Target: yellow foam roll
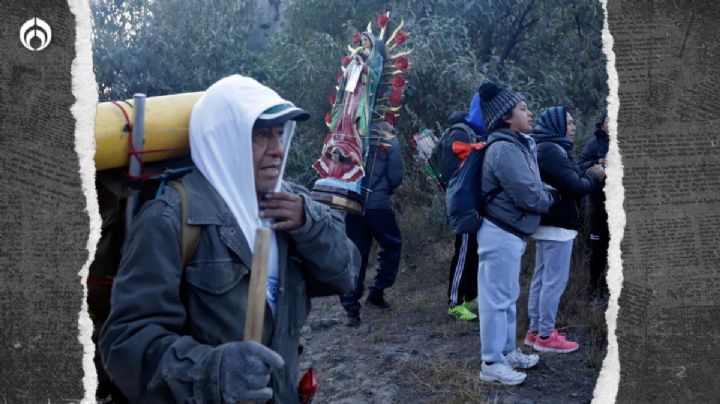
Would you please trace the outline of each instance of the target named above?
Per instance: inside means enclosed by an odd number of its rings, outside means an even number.
[[[189,122],[192,109],[204,92],[196,92],[146,98],[145,107],[144,150],[167,150],[162,152],[144,153],[141,159],[145,162],[152,162],[189,154]],[[113,103],[109,102],[99,103],[97,107],[95,129],[96,150],[95,157],[95,163],[97,171],[122,167],[128,165],[130,150],[127,127],[128,122],[133,125],[134,116],[132,100]]]

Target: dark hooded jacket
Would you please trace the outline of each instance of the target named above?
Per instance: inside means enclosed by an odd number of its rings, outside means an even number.
[[[362,181],[362,186],[365,190],[364,197],[366,198],[365,209],[392,209],[391,196],[396,188],[400,186],[402,182],[404,173],[404,169],[400,147],[399,143],[396,137],[384,139],[379,143],[371,143],[369,147],[367,161],[366,174]]]
[[[582,173],[572,154],[572,143],[565,135],[567,130],[566,111],[565,107],[550,107],[543,114],[535,130],[533,137],[537,143],[538,163],[542,180],[560,191],[561,199],[553,205],[547,213],[541,217],[540,225],[558,227],[576,230],[582,225],[581,204],[581,198],[592,190],[600,187],[601,183],[595,175],[588,173]]]
[[[588,141],[583,149],[579,159],[579,167],[583,171],[594,165],[599,163],[601,159],[605,159],[609,148],[609,136],[601,127],[604,117],[596,125],[596,129],[593,138]],[[604,180],[602,185],[592,191],[589,195],[591,214],[596,213],[601,214],[605,213],[604,205],[605,199],[605,195],[603,190],[604,184]]]

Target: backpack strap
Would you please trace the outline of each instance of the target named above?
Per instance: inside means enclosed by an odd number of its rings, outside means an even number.
[[[172,180],[167,184],[177,191],[181,204],[181,221],[182,225],[181,230],[181,249],[182,267],[184,269],[189,261],[195,254],[199,245],[202,227],[195,225],[191,225],[187,223],[188,213],[188,207],[187,194],[181,181]]]
[[[467,124],[463,122],[459,122],[452,125],[449,129],[448,134],[452,133],[453,129],[460,129],[467,133],[469,139],[469,143],[476,143],[482,140],[481,138],[475,131],[472,127]]]
[[[503,189],[502,185],[498,185],[497,187],[493,189],[486,193],[482,193],[483,203],[488,203],[501,193]],[[487,142],[484,147],[486,153],[489,146],[496,142],[510,142],[509,140],[501,138],[496,138],[491,141]]]

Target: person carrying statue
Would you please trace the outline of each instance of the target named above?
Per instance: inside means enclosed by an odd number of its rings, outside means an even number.
[[[367,174],[362,180],[361,186],[363,190],[365,211],[363,215],[346,214],[346,229],[348,237],[354,242],[360,252],[361,262],[355,290],[339,297],[348,317],[347,326],[358,326],[360,322],[361,299],[365,290],[364,281],[373,239],[377,241],[379,245],[377,274],[367,296],[367,304],[383,309],[389,309],[391,304],[384,299],[384,291],[393,285],[399,270],[402,248],[402,240],[399,226],[392,205],[391,195],[403,182],[404,168],[399,143],[396,137],[387,138],[382,135],[391,130],[389,125],[380,123],[370,128],[374,138],[369,147],[366,170]]]

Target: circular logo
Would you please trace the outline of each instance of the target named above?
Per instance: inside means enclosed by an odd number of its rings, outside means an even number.
[[[34,51],[40,51],[46,48],[50,44],[52,37],[50,26],[44,21],[38,18],[32,18],[23,24],[20,30],[20,40],[23,46],[29,50]]]

